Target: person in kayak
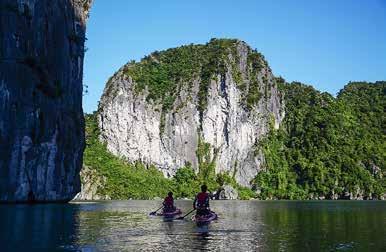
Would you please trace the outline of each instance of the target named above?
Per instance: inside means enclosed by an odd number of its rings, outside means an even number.
[[[167,197],[165,197],[163,204],[164,209],[162,210],[165,212],[171,212],[175,211],[176,207],[175,209],[174,202],[173,193],[171,192],[169,192]]]
[[[209,202],[210,196],[207,192],[207,187],[206,185],[202,185],[201,188],[201,192],[197,194],[193,203],[193,207],[196,211],[196,214],[199,215],[206,215],[210,213]]]

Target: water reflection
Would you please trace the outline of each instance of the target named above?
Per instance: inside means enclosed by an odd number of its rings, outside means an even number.
[[[386,202],[269,202],[247,201],[220,201],[212,202],[212,207],[219,215],[219,219],[208,225],[198,226],[189,219],[170,221],[165,221],[160,217],[149,217],[148,213],[156,209],[160,202],[152,201],[116,201],[112,202],[97,202],[89,204],[45,205],[0,205],[0,251],[146,251],[193,251],[197,250],[218,251],[328,251],[349,250],[386,251]],[[177,205],[187,212],[191,206],[191,201],[178,201]]]
[[[331,251],[345,249],[380,251],[386,250],[386,231],[385,226],[386,222],[386,206],[385,202],[281,202],[278,204],[275,202],[271,202],[271,207],[265,207],[262,217],[265,223],[263,233],[268,235],[264,238],[263,243],[265,247],[275,250],[288,250],[292,251],[300,249],[304,251],[320,250]]]
[[[54,251],[72,245],[77,238],[77,232],[79,224],[78,220],[79,206],[52,204],[49,205],[0,205],[0,237],[1,251],[26,251],[27,247],[29,251],[48,250]]]
[[[206,232],[204,232],[200,230],[198,230],[196,234],[193,236],[193,240],[192,247],[194,250],[208,251],[213,250],[217,246],[212,246],[215,244],[211,244],[211,241],[213,241],[213,237],[206,229]],[[201,229],[201,227],[197,228],[200,229]]]
[[[209,225],[205,224],[203,225],[197,225],[196,231],[197,233],[205,236],[206,235],[208,235],[209,231]]]

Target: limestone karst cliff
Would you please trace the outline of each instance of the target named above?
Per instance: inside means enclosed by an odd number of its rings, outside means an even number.
[[[131,62],[122,67],[107,83],[97,112],[88,116],[88,146],[85,157],[86,164],[106,179],[106,184],[99,189],[99,193],[118,199],[136,198],[147,199],[161,196],[171,189],[179,198],[192,197],[201,183],[206,183],[212,192],[223,192],[228,197],[232,187],[242,199],[384,199],[386,190],[384,113],[385,109],[385,82],[350,82],[335,96],[298,82],[287,83],[283,78],[273,76],[263,56],[242,41],[226,39],[213,39],[205,45],[189,45],[153,53],[138,62]],[[170,179],[161,178],[160,171]]]
[[[179,167],[190,165],[197,171],[201,169],[215,169],[216,173],[225,172],[233,176],[240,185],[249,186],[251,181],[259,171],[265,159],[257,144],[267,133],[271,127],[278,128],[284,114],[282,97],[277,87],[276,80],[263,56],[242,41],[225,39],[212,39],[209,43],[202,45],[190,45],[153,53],[137,63],[131,62],[124,66],[109,80],[99,105],[98,116],[101,140],[107,143],[107,147],[113,154],[123,157],[132,162],[137,161],[157,166],[166,176],[173,176]]]
[[[84,147],[84,123],[82,108],[82,85],[85,29],[85,25],[91,0],[0,0],[0,7],[0,195],[0,202],[69,201],[80,189],[79,171],[82,164],[82,154]]]

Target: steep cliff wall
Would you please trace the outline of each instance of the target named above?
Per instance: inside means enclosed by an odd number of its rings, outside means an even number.
[[[81,183],[81,189],[79,193],[74,197],[74,200],[108,200],[111,198],[107,195],[100,195],[99,191],[101,187],[102,188],[105,187],[106,182],[106,178],[102,176],[99,175],[96,170],[91,168],[87,166],[83,166],[81,172],[80,171]]]
[[[80,189],[79,171],[82,164],[82,154],[84,146],[84,127],[82,107],[82,83],[85,29],[85,24],[91,0],[0,0],[0,7],[0,195],[0,202],[51,201],[69,201]]]
[[[245,186],[250,186],[250,182],[256,175],[264,161],[262,153],[257,147],[259,142],[269,130],[270,126],[278,127],[284,115],[281,100],[281,95],[277,88],[276,80],[263,56],[241,41],[214,39],[205,45],[191,45],[154,53],[137,63],[132,62],[124,66],[110,79],[106,87],[99,106],[99,125],[101,132],[101,140],[107,143],[107,148],[116,155],[124,157],[131,161],[139,160],[147,164],[152,164],[159,168],[166,176],[173,176],[178,168],[190,164],[197,171],[214,167],[216,173],[225,172],[235,176],[237,182]]]

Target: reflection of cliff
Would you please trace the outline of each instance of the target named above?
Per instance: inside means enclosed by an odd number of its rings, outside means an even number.
[[[71,204],[69,205],[18,205],[20,206],[4,205],[0,206],[0,237],[1,251],[52,251],[65,248],[69,249],[76,242],[76,238],[78,223],[76,217],[79,212],[79,207],[75,205]]]
[[[378,222],[385,217],[383,206],[374,202],[338,202],[266,202],[261,204],[262,208],[261,220],[263,221],[263,231],[265,235],[262,240],[263,248],[275,251],[299,251],[299,247],[306,251],[334,251],[338,250],[361,251],[382,251],[382,238],[384,241],[385,227]]]
[[[82,106],[82,85],[85,30],[85,24],[91,0],[65,0],[61,1],[41,0],[37,1],[15,0],[1,0],[0,5],[0,147],[0,201],[12,202],[17,201],[67,201],[73,198],[80,189],[79,171],[82,164],[82,154],[84,146],[84,128]]]
[[[77,235],[78,239],[77,246],[83,248],[92,248],[92,251],[138,251],[142,244],[146,243],[153,228],[159,221],[158,217],[156,222],[147,216],[149,204],[149,201],[109,201],[111,202],[84,204],[82,202],[82,210],[77,217],[78,221],[78,226]],[[159,239],[152,239],[151,242],[159,242]]]

